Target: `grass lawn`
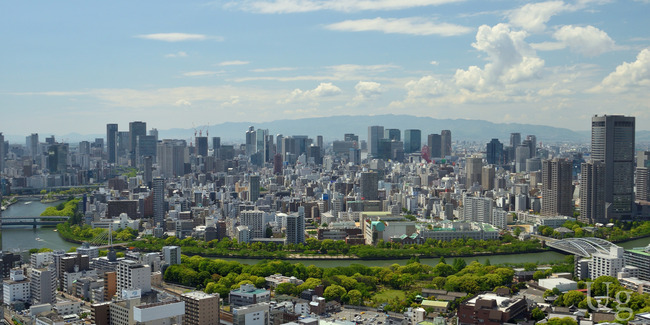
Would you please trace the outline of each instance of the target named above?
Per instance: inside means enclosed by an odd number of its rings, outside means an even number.
[[[374,295],[372,299],[377,302],[390,302],[390,301],[395,299],[396,298],[399,300],[404,300],[406,297],[405,292],[400,290],[384,290]]]

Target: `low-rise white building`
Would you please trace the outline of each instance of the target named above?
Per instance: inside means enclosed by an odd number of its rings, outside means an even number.
[[[5,304],[10,304],[13,302],[18,301],[29,302],[31,297],[30,292],[30,281],[25,276],[22,269],[14,269],[10,271],[10,280],[3,282],[3,300]]]

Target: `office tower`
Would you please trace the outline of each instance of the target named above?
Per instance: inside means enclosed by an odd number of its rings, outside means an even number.
[[[184,168],[184,164],[189,161],[189,151],[184,140],[175,140],[165,139],[157,145],[157,156],[158,167],[164,177],[173,177],[185,175]]]
[[[637,159],[636,164],[637,162],[637,167],[643,167],[650,168],[650,151],[643,151],[637,153]]]
[[[125,157],[127,157],[130,149],[129,148],[129,132],[127,131],[118,131],[117,134],[117,158],[116,156],[117,161],[115,162],[120,163],[119,159]]]
[[[158,141],[159,137],[159,133],[157,129],[158,128],[153,128],[149,130],[149,135],[155,137],[156,141]]]
[[[153,159],[151,156],[147,156],[143,158],[144,179],[144,181],[146,186],[150,188],[152,187],[153,175],[152,176],[153,168]]]
[[[572,175],[572,162],[568,160],[552,159],[554,160],[544,160],[542,163],[542,205],[541,214],[547,216],[573,216],[573,204],[572,200],[573,196]]]
[[[359,148],[359,139],[358,135],[347,133],[345,134],[344,135],[344,141],[349,142],[354,142],[355,144],[355,148]]]
[[[323,137],[322,135],[318,135],[316,139],[318,140],[316,140],[316,144],[320,149],[321,147],[321,151],[324,147],[323,146],[324,143],[323,142]]]
[[[195,155],[200,156],[207,157],[208,153],[208,137],[196,137],[195,140],[195,151],[196,149]]]
[[[250,232],[250,238],[263,238],[265,234],[266,229],[265,228],[264,216],[264,212],[259,210],[249,210],[247,211],[242,211],[240,214],[240,224],[243,226],[247,226]]]
[[[183,324],[188,325],[207,325],[220,324],[219,316],[220,308],[220,297],[218,293],[212,294],[208,294],[202,291],[191,291],[193,292],[184,293],[179,297],[185,304],[185,315],[183,319]]]
[[[4,149],[5,144],[4,137],[2,133],[0,131],[0,174],[3,174],[4,170],[5,158],[5,147]]]
[[[519,133],[511,133],[510,136],[510,146],[514,148],[515,148],[521,144],[521,134]]]
[[[537,143],[536,136],[534,135],[527,135],[526,139],[527,143],[529,146],[530,158],[532,158],[536,157],[537,151]]]
[[[264,152],[265,150],[265,143],[266,137],[269,133],[269,129],[259,129],[256,131],[255,138],[255,142],[256,148],[253,152]]]
[[[368,129],[368,156],[375,157],[379,155],[379,141],[383,138],[384,132],[384,126],[369,126]]]
[[[82,155],[89,155],[90,153],[90,142],[88,141],[80,141],[78,145],[78,153]]]
[[[165,228],[164,218],[165,218],[164,204],[165,194],[165,182],[164,178],[158,177],[153,179],[153,214],[154,226],[159,227]]]
[[[650,201],[650,175],[649,168],[645,167],[636,167],[636,192],[635,199],[642,201]]]
[[[378,150],[376,155],[373,155],[373,158],[384,159],[390,159],[392,155],[391,154],[392,143],[394,142],[397,143],[397,141],[393,141],[389,139],[385,138],[381,138],[383,139],[379,139],[378,146]]]
[[[598,161],[605,164],[605,202],[611,203],[611,215],[607,214],[607,218],[628,219],[632,218],[634,199],[634,187],[635,129],[635,118],[619,115],[593,116],[592,121],[591,157],[593,161]]]
[[[260,176],[258,175],[251,175],[249,178],[249,196],[250,194],[249,200],[254,203],[259,199],[260,195],[260,186],[261,188],[260,180]]]
[[[378,200],[378,185],[379,177],[376,172],[362,172],[360,178],[360,192],[362,200]]]
[[[305,242],[305,219],[304,214],[298,214],[294,214],[286,216],[286,237],[285,244],[301,244]]]
[[[384,131],[383,138],[391,140],[400,141],[401,141],[401,131],[398,129],[384,129]]]
[[[214,151],[216,156],[216,152],[220,147],[221,149],[221,138],[219,137],[212,137],[212,148]]]
[[[469,222],[475,222],[490,223],[492,214],[493,203],[491,198],[481,197],[463,196],[463,220]]]
[[[517,146],[515,153],[515,171],[519,173],[520,172],[525,172],[526,170],[526,160],[530,158],[530,147],[527,145],[522,144],[522,145]]]
[[[118,143],[117,135],[118,133],[118,124],[107,124],[106,129],[107,127],[107,139],[106,139],[108,159],[108,163],[117,163]]]
[[[276,152],[276,146],[274,143],[274,136],[272,135],[266,135],[265,139],[264,150],[264,162],[271,162]]]
[[[579,221],[591,224],[600,223],[607,223],[605,195],[605,165],[598,161],[587,162],[581,164],[580,187],[580,212]]]
[[[475,183],[479,185],[481,181],[482,169],[482,158],[476,157],[466,158],[466,185],[465,183],[467,189],[471,188]]]
[[[56,282],[57,278],[54,263],[42,268],[32,268],[30,275],[30,293],[32,300],[32,305],[45,304],[53,304],[56,300]]]
[[[541,170],[542,168],[542,161],[539,157],[536,157],[532,158],[526,159],[526,171],[530,173],[531,172],[536,172]]]
[[[504,161],[503,156],[503,145],[498,139],[494,138],[486,145],[486,152],[487,156],[486,159],[488,164],[499,165],[503,164]]]
[[[248,130],[246,131],[245,146],[245,151],[246,155],[250,155],[254,153],[255,153],[256,147],[256,132],[254,128],[254,126],[249,126]]]
[[[361,150],[356,148],[349,148],[349,152],[348,161],[353,164],[355,165],[359,165],[361,162]]]
[[[481,185],[483,190],[493,190],[495,187],[495,180],[496,174],[495,167],[491,165],[489,166],[484,166],[482,167],[481,178]]]
[[[429,154],[431,158],[440,158],[441,156],[441,136],[438,134],[429,134],[427,138],[427,144],[429,148]]]
[[[283,135],[281,134],[277,134],[276,137],[276,152],[277,154],[281,154],[283,156],[282,146],[283,144]]]
[[[138,136],[146,136],[146,123],[139,121],[129,122],[129,152],[130,166],[134,167],[137,166],[136,159],[136,154],[137,142]]]
[[[124,290],[133,290],[140,289],[143,294],[151,291],[151,267],[148,265],[142,265],[140,262],[128,259],[119,260],[117,267],[117,292],[120,293]]]
[[[282,155],[278,153],[276,153],[273,157],[273,173],[276,175],[282,174],[282,164],[283,160],[282,159]]]
[[[181,264],[181,247],[179,246],[164,246],[163,245],[162,250],[163,257],[165,264],[170,265]]]
[[[308,158],[313,158],[314,162],[314,164],[318,165],[322,165],[321,147],[314,145],[312,145],[309,149],[308,153],[307,154]]]
[[[442,130],[441,133],[441,156],[444,157],[451,156],[452,152],[452,138],[451,131],[449,130]]]
[[[157,157],[157,142],[155,136],[139,135],[136,140],[136,149],[135,154],[136,162],[136,166],[141,167],[143,164],[143,157],[151,157],[155,161]]]
[[[408,129],[404,131],[404,152],[408,154],[411,153],[416,153],[420,151],[422,145],[421,142],[421,130],[415,129]]]
[[[49,146],[48,151],[48,167],[49,171],[53,174],[58,173],[63,173],[66,171],[67,167],[68,152],[69,148],[68,144],[57,143]]]

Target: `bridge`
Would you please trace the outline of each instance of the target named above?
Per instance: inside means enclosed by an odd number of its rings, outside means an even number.
[[[547,246],[573,255],[577,255],[583,257],[589,257],[596,253],[609,253],[612,247],[618,247],[618,246],[604,239],[592,237],[585,237],[583,238],[569,238],[547,242]]]
[[[66,222],[70,218],[67,216],[7,216],[1,218],[2,223],[2,227],[9,226],[31,226],[35,228],[40,225],[43,226],[55,226],[58,224]]]

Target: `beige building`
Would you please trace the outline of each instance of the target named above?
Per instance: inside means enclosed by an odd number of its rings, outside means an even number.
[[[202,325],[219,324],[220,322],[219,316],[220,302],[219,304],[220,298],[218,294],[208,294],[201,291],[195,291],[187,293],[181,295],[181,299],[185,304],[185,314],[183,324],[190,325]]]

